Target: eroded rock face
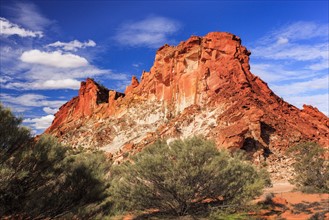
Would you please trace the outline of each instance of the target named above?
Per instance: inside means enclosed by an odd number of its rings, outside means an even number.
[[[79,96],[75,97],[70,101],[63,105],[55,115],[55,118],[52,124],[44,133],[58,133],[57,136],[62,134],[66,132],[66,129],[70,129],[70,122],[74,122],[78,120],[83,120],[90,117],[94,116],[94,113],[99,110],[102,106],[112,102],[120,97],[124,97],[124,94],[111,90],[109,90],[95,82],[93,79],[87,78],[86,82],[82,82],[79,91]]]
[[[315,141],[326,147],[329,145],[329,122],[327,117],[311,106],[305,106],[302,111],[284,101],[272,92],[265,82],[250,72],[249,59],[250,52],[242,45],[239,37],[228,33],[214,32],[202,37],[194,36],[176,46],[165,45],[158,50],[155,57],[154,65],[149,72],[143,72],[140,82],[134,76],[130,85],[126,89],[125,94],[103,88],[90,79],[82,83],[78,96],[62,106],[56,115],[53,124],[45,132],[59,137],[61,141],[72,146],[97,147],[114,154],[119,158],[122,152],[138,152],[145,146],[160,138],[165,138],[169,141],[176,138],[183,138],[200,134],[213,139],[219,147],[244,149],[252,155],[256,162],[271,155],[281,155],[287,147],[303,141]]]

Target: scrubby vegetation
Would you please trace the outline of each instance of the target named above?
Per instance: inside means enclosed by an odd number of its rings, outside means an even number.
[[[191,138],[184,141],[175,141],[168,145],[165,141],[159,141],[145,149],[140,153],[127,159],[119,165],[113,165],[105,156],[103,152],[65,147],[60,144],[52,137],[43,135],[36,140],[32,137],[28,129],[21,126],[22,120],[16,117],[7,109],[0,105],[0,145],[0,216],[5,216],[11,218],[50,218],[103,219],[120,212],[133,211],[158,210],[168,216],[174,216],[192,214],[202,211],[204,216],[211,219],[234,218],[243,214],[230,214],[240,210],[252,199],[260,194],[264,186],[269,184],[269,178],[267,173],[256,168],[249,163],[241,153],[230,153],[226,151],[219,151],[211,141],[207,141],[201,138]]]
[[[22,120],[16,117],[7,109],[0,105],[0,142],[1,146],[0,153],[0,216],[13,216],[38,218],[67,216],[88,216],[92,212],[102,207],[94,205],[103,201],[107,196],[108,181],[106,175],[110,167],[103,153],[99,152],[90,152],[83,150],[76,150],[62,146],[53,138],[49,136],[43,136],[37,141],[33,140],[29,131],[20,125]],[[93,209],[88,209],[89,213],[85,213],[85,207],[94,203]]]
[[[291,149],[287,152],[294,156],[295,162],[293,166],[295,171],[295,176],[292,181],[301,191],[311,193],[329,193],[329,166],[328,158],[328,153],[326,149],[321,147],[316,143],[310,142],[305,143],[299,144],[291,148]]]
[[[28,129],[24,127],[21,127],[20,124],[22,123],[22,119],[20,118],[15,117],[9,109],[3,107],[1,103],[0,104],[0,137],[1,157],[0,159],[3,160],[7,158],[6,156],[10,156],[12,152],[13,152],[18,148],[23,147],[30,144],[30,133]]]
[[[253,166],[245,160],[242,154],[237,153],[230,155],[227,151],[215,149],[215,143],[199,138],[192,138],[184,141],[178,140],[168,145],[166,142],[162,141],[157,142],[132,158],[119,166],[116,166],[113,172],[113,179],[111,185],[112,198],[116,207],[125,210],[141,210],[154,209],[178,215],[185,215],[194,211],[209,201],[223,207],[228,207],[235,210],[243,206],[256,196],[259,196],[264,186],[270,182],[268,176],[264,171],[259,171]]]

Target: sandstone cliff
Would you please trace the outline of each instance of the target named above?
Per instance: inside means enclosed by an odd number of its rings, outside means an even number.
[[[250,52],[242,45],[239,37],[228,33],[214,32],[202,37],[194,36],[176,46],[165,45],[158,50],[155,57],[154,65],[149,72],[143,72],[140,81],[134,76],[124,94],[104,88],[91,79],[82,83],[78,96],[62,106],[56,114],[53,123],[45,132],[58,137],[62,142],[73,146],[96,147],[120,156],[124,152],[136,153],[143,147],[159,138],[165,138],[169,141],[174,138],[182,138],[199,134],[215,140],[218,147],[245,149],[256,161],[263,160],[268,157],[277,160],[286,148],[302,141],[315,141],[326,147],[329,145],[329,119],[315,108],[305,105],[303,110],[298,109],[283,100],[272,92],[265,82],[250,72],[249,59]]]

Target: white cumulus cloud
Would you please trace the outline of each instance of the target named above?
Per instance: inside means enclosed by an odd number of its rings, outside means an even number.
[[[54,115],[47,115],[39,118],[28,118],[23,121],[23,122],[28,124],[35,129],[39,130],[48,128],[51,124],[54,118]]]
[[[31,88],[36,89],[63,89],[67,88],[74,89],[79,89],[80,85],[80,81],[73,79],[60,79],[58,80],[49,80],[38,82],[31,83]]]
[[[23,53],[20,58],[23,62],[35,64],[41,64],[43,65],[56,67],[63,68],[73,68],[77,67],[86,66],[88,65],[88,61],[84,58],[74,54],[68,53],[62,53],[61,51],[47,52],[42,51],[35,49],[33,50],[27,51],[23,52]]]
[[[63,49],[63,50],[70,51],[77,51],[77,49],[79,49],[87,47],[95,47],[96,45],[96,44],[93,40],[89,40],[86,42],[81,42],[77,40],[73,40],[75,41],[66,42],[68,43],[64,42],[56,41],[56,42],[46,45],[46,47],[59,47]]]
[[[50,114],[55,114],[58,110],[58,108],[56,108],[44,107],[43,110],[45,113]]]
[[[67,89],[79,89],[80,85],[80,81],[73,79],[58,79],[56,80],[44,80],[46,81],[39,80],[31,82],[10,82],[2,85],[3,88],[21,90],[46,90]]]
[[[43,37],[43,33],[40,31],[33,31],[25,29],[16,24],[12,23],[5,18],[1,17],[0,18],[0,35],[9,36],[13,35],[17,35],[21,37]]]
[[[171,35],[178,31],[181,25],[176,21],[163,17],[150,17],[143,20],[134,22],[129,22],[122,25],[119,29],[115,37],[116,41],[123,45],[132,46],[144,46],[152,48],[155,48],[160,46],[171,41],[169,37]]]

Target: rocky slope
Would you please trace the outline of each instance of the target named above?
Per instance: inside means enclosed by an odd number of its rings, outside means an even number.
[[[239,37],[228,33],[218,32],[212,32],[203,37],[194,36],[176,46],[165,45],[157,50],[153,67],[149,72],[143,72],[140,82],[134,77],[124,94],[104,88],[91,79],[82,82],[79,92],[79,96],[64,104],[56,114],[53,123],[45,132],[58,137],[64,143],[74,147],[96,147],[112,153],[118,160],[129,153],[138,152],[145,146],[160,138],[165,138],[169,141],[176,138],[184,138],[193,135],[200,135],[214,139],[219,147],[245,149],[257,163],[267,159],[272,165],[276,161],[285,159],[284,152],[286,148],[302,141],[315,141],[328,148],[329,143],[329,119],[315,108],[307,105],[301,110],[291,105],[273,93],[264,81],[250,72],[249,59],[250,52],[242,45]],[[275,172],[282,168],[270,167]],[[286,163],[283,167],[289,168],[289,164]]]

